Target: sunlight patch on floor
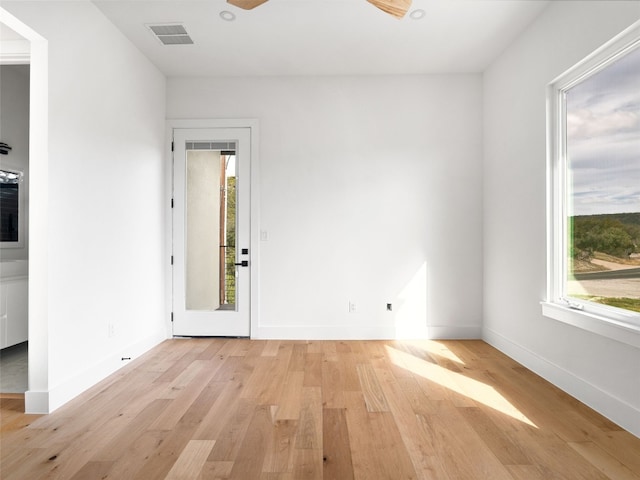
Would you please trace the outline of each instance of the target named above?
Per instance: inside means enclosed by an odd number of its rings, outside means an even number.
[[[427,354],[435,354],[441,357],[449,360],[461,365],[465,365],[465,362],[449,349],[440,343],[434,340],[403,340],[402,343],[418,348],[425,352]]]
[[[517,420],[536,428],[538,427],[492,387],[488,385],[437,365],[423,360],[389,346],[386,347],[390,360],[396,365],[410,371],[457,393],[489,407]]]

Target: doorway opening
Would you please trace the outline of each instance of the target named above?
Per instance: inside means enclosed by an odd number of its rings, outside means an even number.
[[[29,120],[30,98],[30,65],[22,58],[11,61],[3,57],[0,61],[0,131],[2,135],[0,141],[0,237],[0,394],[24,394],[28,389],[29,364],[28,359],[28,301],[29,278],[28,274],[29,254],[28,230],[29,184]],[[28,49],[28,42],[16,33],[3,26],[2,43],[9,41],[23,43]]]

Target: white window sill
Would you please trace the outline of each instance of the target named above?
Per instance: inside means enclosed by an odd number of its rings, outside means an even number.
[[[588,331],[635,347],[640,349],[640,326],[615,320],[601,316],[549,302],[541,302],[543,315],[545,316]]]

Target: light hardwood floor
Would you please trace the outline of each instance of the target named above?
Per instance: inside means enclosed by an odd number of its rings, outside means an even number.
[[[247,480],[366,479],[445,479],[516,480],[583,479],[640,480],[640,440],[481,341],[319,341],[307,342],[230,339],[186,339],[166,341],[47,417],[20,414],[23,404],[20,398],[1,398],[1,479],[235,479]]]

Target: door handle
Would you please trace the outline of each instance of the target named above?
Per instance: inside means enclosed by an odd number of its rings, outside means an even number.
[[[236,266],[248,267],[249,266],[249,262],[246,260],[244,260],[238,263],[235,263]]]

